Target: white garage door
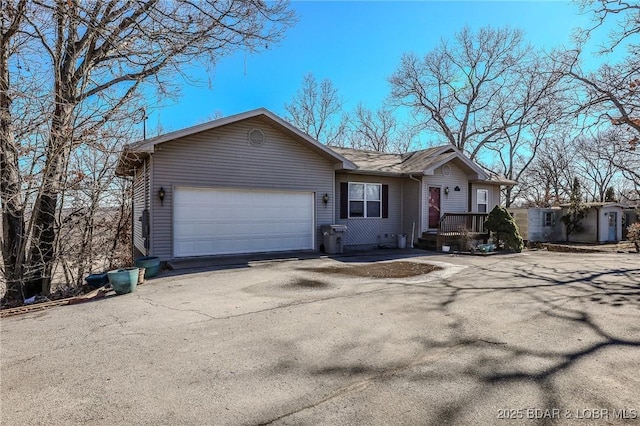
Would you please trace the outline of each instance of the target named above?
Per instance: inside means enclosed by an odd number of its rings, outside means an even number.
[[[314,249],[314,198],[312,192],[277,192],[238,190],[176,188],[173,201],[174,217],[174,256],[178,257],[310,249]]]

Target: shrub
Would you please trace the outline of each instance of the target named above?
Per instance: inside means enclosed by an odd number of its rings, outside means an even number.
[[[636,252],[640,253],[640,223],[634,223],[627,228],[628,232],[627,237],[629,241],[633,242],[635,246]]]
[[[504,248],[513,250],[519,253],[524,248],[524,243],[514,219],[511,215],[504,207],[496,206],[489,214],[486,222],[486,226],[489,231],[493,233],[496,240],[497,247],[501,247],[504,243]]]

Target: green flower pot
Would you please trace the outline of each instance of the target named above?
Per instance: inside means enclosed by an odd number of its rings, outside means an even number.
[[[138,280],[139,268],[134,266],[133,268],[126,268],[109,271],[107,274],[110,283],[116,294],[124,294],[132,292],[136,289]]]
[[[150,278],[154,277],[159,273],[160,265],[160,261],[159,257],[153,256],[149,256],[143,257],[136,258],[134,263],[136,267],[145,268],[144,278]]]

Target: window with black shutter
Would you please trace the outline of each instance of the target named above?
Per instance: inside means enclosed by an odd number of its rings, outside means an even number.
[[[341,195],[340,204],[340,218],[388,218],[388,185],[384,185],[376,183],[352,182],[342,182],[340,186]]]

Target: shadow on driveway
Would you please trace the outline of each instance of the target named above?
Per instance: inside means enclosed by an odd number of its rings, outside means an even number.
[[[425,288],[411,284],[413,291],[408,295],[404,313],[411,310],[412,301],[420,301],[420,310],[448,320],[444,339],[426,335],[418,339],[424,356],[410,361],[391,360],[385,363],[335,362],[307,372],[319,376],[346,376],[359,380],[362,388],[375,383],[395,386],[402,381],[456,390],[447,395],[446,402],[438,405],[428,424],[466,424],[474,410],[486,410],[497,401],[497,409],[534,409],[528,413],[541,425],[563,424],[580,419],[593,422],[593,415],[604,415],[599,420],[607,423],[640,420],[640,406],[629,405],[629,401],[636,401],[640,386],[634,367],[640,347],[640,267],[607,268],[584,261],[584,269],[571,265],[548,266],[543,258],[529,259],[522,257],[510,267],[499,262],[480,263],[456,276],[455,280],[444,279]],[[506,389],[519,389],[512,401],[538,399],[538,405],[521,406],[503,399],[491,400]],[[339,360],[353,348],[353,341],[332,347],[331,358]],[[278,418],[297,422],[296,412]],[[455,383],[473,384],[462,391],[456,388]],[[528,417],[503,417],[503,419],[521,422]],[[387,342],[381,340],[368,345],[383,348]],[[476,420],[482,418],[481,425],[493,422],[476,413]],[[447,353],[446,358],[438,357],[439,352]],[[517,319],[520,313],[528,319]],[[558,344],[548,344],[558,338]]]

